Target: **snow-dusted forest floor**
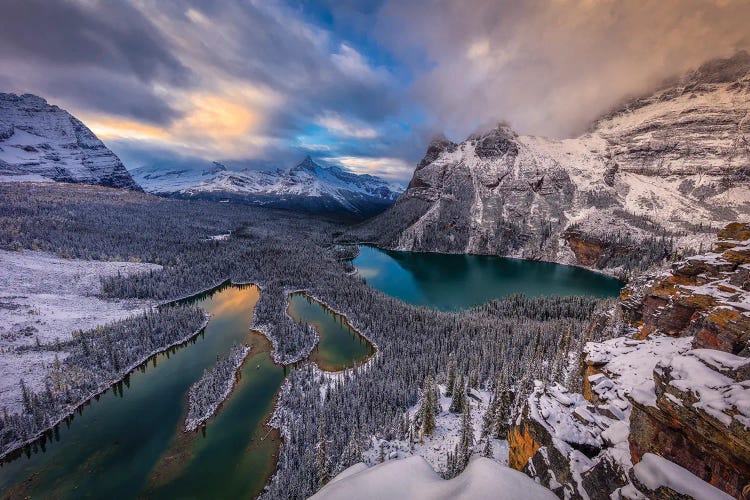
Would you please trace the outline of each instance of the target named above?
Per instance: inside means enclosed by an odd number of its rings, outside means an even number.
[[[158,265],[127,262],[114,262],[62,259],[46,252],[0,250],[0,359],[0,407],[12,412],[21,410],[22,398],[19,382],[22,378],[29,388],[40,390],[45,376],[56,356],[61,360],[66,356],[65,351],[55,351],[55,344],[69,341],[74,330],[87,330],[103,324],[130,316],[155,304],[154,300],[104,300],[97,296],[101,288],[100,277],[132,274],[162,268]],[[49,346],[49,349],[23,349],[38,345]]]
[[[445,385],[437,384],[440,392],[439,410],[435,418],[435,430],[431,435],[422,437],[421,443],[418,439],[411,447],[408,440],[384,440],[372,436],[370,447],[362,453],[365,464],[371,466],[380,462],[380,448],[383,447],[383,459],[388,460],[399,459],[414,455],[422,456],[438,474],[447,469],[446,459],[449,452],[454,452],[461,435],[461,425],[462,417],[461,413],[453,413],[448,410],[451,404],[451,397],[445,396]],[[466,400],[471,406],[471,418],[475,447],[478,452],[481,446],[480,442],[483,416],[488,407],[491,397],[491,391],[472,389]],[[492,439],[493,455],[492,459],[504,465],[508,465],[508,445],[507,440]],[[421,401],[409,408],[409,416],[413,420],[421,407]]]

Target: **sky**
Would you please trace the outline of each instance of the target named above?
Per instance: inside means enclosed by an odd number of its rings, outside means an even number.
[[[443,134],[455,141],[502,121],[521,133],[561,138],[579,135],[598,117],[626,98],[645,93],[662,82],[715,57],[727,57],[750,46],[750,0],[462,0],[350,0],[292,1],[266,0],[4,0],[0,20],[0,92],[35,93],[71,112],[93,130],[131,169],[142,165],[221,161],[234,168],[282,168],[292,166],[308,154],[320,162],[405,182],[433,136]]]

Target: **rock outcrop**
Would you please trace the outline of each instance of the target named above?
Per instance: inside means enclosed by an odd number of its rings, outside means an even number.
[[[47,103],[43,98],[28,94],[20,95],[0,93],[0,180],[51,180],[61,182],[92,184],[141,191],[140,187],[132,178],[118,157],[111,151],[80,121],[61,108]]]
[[[623,303],[623,310],[630,323],[639,329],[638,336],[642,338],[654,332],[670,335],[694,336],[693,347],[698,348],[718,349],[729,353],[750,356],[748,345],[750,336],[750,224],[732,223],[719,233],[714,252],[692,257],[673,265],[672,272],[652,279],[646,286],[636,285],[630,287],[634,291],[624,293],[637,296],[640,300],[629,300]]]
[[[750,57],[744,52],[730,59],[710,62],[674,85],[628,103],[597,122],[589,134],[573,139],[557,140],[518,135],[504,125],[456,144],[441,136],[431,143],[416,169],[407,190],[390,209],[353,232],[352,238],[376,243],[384,247],[405,250],[504,255],[614,270],[643,269],[682,248],[698,248],[705,235],[701,228],[750,217]]]
[[[713,252],[692,257],[674,265],[672,271],[658,276],[644,276],[631,283],[621,294],[619,309],[623,321],[616,327],[629,333],[601,342],[589,342],[584,349],[584,381],[582,395],[566,393],[556,386],[545,387],[538,384],[509,433],[511,465],[530,474],[562,496],[577,498],[643,498],[689,498],[699,496],[744,498],[750,491],[750,351],[747,344],[750,333],[750,295],[747,285],[747,263],[745,258],[750,248],[750,224],[733,223],[721,231]],[[580,435],[587,435],[596,446],[580,446]],[[569,452],[578,449],[584,456]]]

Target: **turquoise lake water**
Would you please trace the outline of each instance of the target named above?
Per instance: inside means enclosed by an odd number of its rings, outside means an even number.
[[[442,310],[455,310],[473,307],[495,299],[514,294],[524,294],[529,296],[580,295],[599,297],[616,297],[623,284],[619,280],[578,267],[542,262],[491,256],[391,251],[360,245],[360,254],[352,261],[359,273],[372,287],[408,303],[433,307]]]

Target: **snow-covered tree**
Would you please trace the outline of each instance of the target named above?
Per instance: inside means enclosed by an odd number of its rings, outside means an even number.
[[[420,410],[421,424],[422,435],[431,435],[434,430],[435,426],[436,407],[437,405],[435,384],[431,375],[428,375],[425,379],[423,390],[422,406]]]

